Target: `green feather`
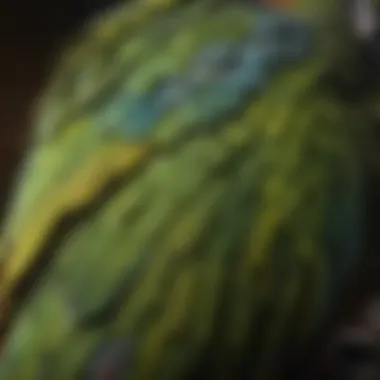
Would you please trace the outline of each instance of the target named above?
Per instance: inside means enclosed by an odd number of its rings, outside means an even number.
[[[199,366],[209,378],[236,379],[239,374],[261,379],[276,373],[276,361],[282,353],[312,338],[333,310],[341,286],[363,247],[365,173],[355,141],[361,119],[319,84],[330,62],[323,49],[317,49],[313,57],[279,68],[265,86],[265,91],[248,95],[230,117],[214,115],[206,124],[195,117],[208,100],[205,112],[218,104],[211,102],[219,96],[211,79],[195,96],[158,119],[153,130],[141,139],[124,138],[111,130],[114,113],[102,113],[110,99],[116,103],[118,91],[146,94],[164,75],[180,75],[191,68],[191,59],[200,49],[216,41],[236,43],[245,38],[252,27],[252,15],[237,4],[217,11],[214,2],[195,2],[186,7],[165,10],[176,1],[149,1],[146,6],[127,8],[90,28],[81,45],[70,53],[43,98],[37,120],[36,140],[31,150],[3,230],[8,246],[0,253],[4,269],[0,297],[12,299],[26,277],[33,275],[33,286],[14,307],[0,361],[0,380],[59,380],[101,378],[101,364],[108,359],[118,371],[117,379],[183,379]],[[104,130],[95,127],[101,116],[104,121]],[[49,256],[41,269],[40,256]],[[108,354],[97,356],[104,345]],[[262,15],[257,9],[257,23]]]

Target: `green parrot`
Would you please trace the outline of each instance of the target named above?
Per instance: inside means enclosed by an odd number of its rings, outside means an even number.
[[[344,33],[327,34],[327,24],[337,15],[336,2],[307,0],[288,2],[286,7],[246,1],[198,0],[148,0],[122,5],[100,16],[87,26],[82,36],[65,53],[37,108],[33,137],[1,230],[0,265],[0,302],[2,310],[3,345],[0,356],[0,380],[79,380],[274,379],[282,359],[315,337],[336,308],[342,289],[360,259],[365,241],[366,194],[366,169],[360,150],[362,132],[367,129],[359,109],[340,100],[325,77],[337,61]]]

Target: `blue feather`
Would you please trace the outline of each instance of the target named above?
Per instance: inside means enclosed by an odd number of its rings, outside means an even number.
[[[166,115],[180,111],[184,107],[191,107],[191,114],[185,112],[178,128],[185,131],[195,127],[201,123],[203,127],[211,127],[214,121],[219,120],[238,109],[252,96],[264,91],[272,75],[280,68],[288,64],[305,58],[310,54],[313,43],[310,27],[297,20],[275,13],[266,13],[258,19],[252,21],[254,27],[241,40],[233,42],[217,42],[200,50],[183,74],[157,78],[156,84],[150,88],[148,92],[128,92],[128,85],[106,104],[97,117],[97,125],[107,133],[116,134],[129,141],[146,140],[149,135],[159,124],[159,120]]]

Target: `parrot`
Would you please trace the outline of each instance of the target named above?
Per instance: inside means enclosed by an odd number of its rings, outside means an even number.
[[[281,364],[316,338],[337,307],[344,288],[361,260],[365,245],[367,172],[362,152],[369,124],[359,107],[340,98],[330,77],[346,70],[342,59],[351,46],[344,30],[355,27],[336,2],[324,0],[252,1],[190,0],[134,0],[102,12],[84,27],[83,32],[66,48],[36,106],[30,140],[1,229],[0,244],[0,323],[1,329],[0,380],[76,380],[279,379]],[[342,25],[342,33],[332,33],[327,24],[337,29]]]

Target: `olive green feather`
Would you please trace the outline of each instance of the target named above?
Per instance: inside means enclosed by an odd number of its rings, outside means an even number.
[[[281,355],[315,336],[332,311],[346,278],[364,248],[365,174],[356,139],[362,122],[359,114],[339,101],[321,81],[331,64],[316,25],[302,18],[238,3],[223,5],[216,1],[196,1],[187,3],[151,1],[113,13],[89,27],[80,44],[67,54],[58,73],[42,99],[37,114],[35,136],[3,228],[1,298],[11,303],[3,352],[0,357],[0,380],[136,379],[241,378],[265,379],[274,374]]]

